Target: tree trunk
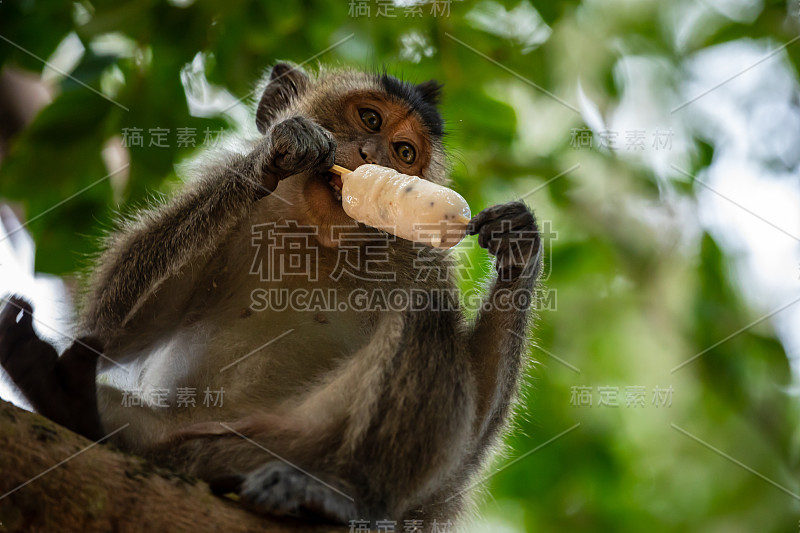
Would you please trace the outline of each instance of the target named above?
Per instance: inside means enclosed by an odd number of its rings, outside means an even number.
[[[279,521],[261,517],[242,509],[236,502],[212,495],[206,483],[159,468],[138,457],[120,452],[111,445],[96,444],[34,413],[26,412],[0,399],[0,528],[0,532],[140,532],[155,533],[184,531],[194,533],[209,531],[230,532],[346,532],[349,528],[316,526],[299,522]]]

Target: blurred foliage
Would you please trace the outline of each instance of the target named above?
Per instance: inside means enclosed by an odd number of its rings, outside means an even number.
[[[765,321],[740,333],[672,374],[670,370],[759,317],[745,302],[725,251],[706,232],[686,245],[674,231],[643,221],[630,204],[659,206],[665,186],[692,204],[697,190],[686,181],[666,184],[645,166],[596,150],[577,150],[570,146],[570,130],[584,126],[580,115],[447,36],[451,35],[575,106],[576,79],[602,112],[620,101],[622,88],[614,69],[622,54],[634,52],[660,58],[673,70],[669,83],[678,84],[686,58],[701,49],[742,38],[788,42],[798,27],[787,23],[787,2],[769,1],[745,24],[720,15],[703,24],[679,51],[670,36],[670,15],[689,2],[638,1],[532,2],[553,33],[543,45],[525,54],[518,42],[480,30],[467,15],[477,2],[452,2],[448,15],[431,16],[431,4],[424,5],[422,17],[378,17],[371,1],[372,16],[351,16],[349,2],[208,0],[181,7],[157,0],[75,2],[22,0],[0,3],[0,35],[29,52],[0,41],[0,64],[41,73],[43,62],[71,32],[87,50],[69,75],[120,103],[116,105],[66,77],[60,81],[56,98],[14,139],[0,170],[0,196],[23,205],[30,219],[80,191],[86,191],[29,224],[37,243],[37,270],[67,275],[78,269],[116,213],[175,186],[175,164],[197,152],[192,146],[130,148],[130,176],[123,184],[110,179],[100,152],[107,141],[129,128],[195,128],[199,132],[227,127],[225,119],[191,117],[179,73],[200,52],[206,53],[205,76],[237,97],[247,96],[264,69],[280,58],[302,63],[352,33],[355,37],[320,56],[317,61],[387,69],[416,82],[433,77],[446,83],[444,105],[455,187],[477,208],[530,193],[525,198],[558,235],[549,242],[547,287],[557,291],[557,308],[539,311],[536,357],[517,430],[509,440],[509,458],[519,457],[580,422],[578,427],[491,477],[479,529],[509,527],[527,531],[708,532],[797,531],[800,508],[796,499],[671,426],[679,427],[795,493],[799,492],[795,401],[786,393],[792,379],[784,350]],[[715,148],[690,138],[693,170],[710,165]],[[423,35],[431,49],[421,49],[417,63],[403,54],[402,36]],[[132,42],[129,52],[115,53],[92,46],[110,33]],[[647,392],[645,407],[624,407],[623,394],[627,386],[644,386]],[[621,407],[597,407],[600,386],[619,386]],[[592,386],[595,405],[577,408],[570,401],[574,386]],[[485,255],[471,250],[468,257],[479,258],[464,286],[476,286],[487,267]],[[654,387],[674,388],[672,406],[656,407],[651,401]],[[794,67],[800,63],[799,44],[785,49]],[[549,353],[581,369],[577,374]],[[577,163],[581,168],[548,182]],[[510,10],[520,3],[516,1],[500,3]],[[697,226],[695,218],[677,225]]]

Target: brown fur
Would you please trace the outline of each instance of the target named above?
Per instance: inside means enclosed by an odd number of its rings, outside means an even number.
[[[322,70],[315,78],[281,63],[267,78],[256,119],[263,136],[244,154],[230,154],[201,170],[200,176],[166,204],[140,213],[111,235],[90,279],[81,318],[81,332],[104,340],[106,357],[131,365],[126,375],[101,361],[98,394],[104,430],[131,425],[113,437],[119,446],[207,480],[244,476],[243,500],[260,512],[290,513],[301,508],[334,520],[394,518],[455,519],[465,509],[467,494],[461,492],[477,476],[505,426],[518,385],[529,318],[528,309],[500,310],[490,305],[469,325],[459,309],[436,310],[434,296],[425,310],[253,311],[252,291],[267,288],[324,288],[344,297],[366,288],[456,291],[452,275],[416,279],[417,246],[354,223],[341,211],[320,175],[333,161],[332,142],[336,147],[335,162],[353,168],[364,162],[360,151],[363,135],[351,121],[354,105],[368,100],[392,120],[392,135],[414,135],[421,151],[413,173],[435,182],[447,183],[446,157],[429,108],[423,113],[410,105],[436,105],[438,85],[404,86],[411,96],[389,94],[379,76],[350,70]],[[527,254],[522,263],[510,261],[509,245],[496,237],[502,222],[511,222],[511,230],[536,230],[533,216],[523,204],[513,203],[486,210],[475,217],[469,228],[496,257],[501,279],[493,284],[488,301],[507,288],[531,295],[542,254],[538,239],[523,247]],[[254,246],[254,229],[292,221],[317,226],[323,234],[315,244],[318,279],[261,280],[252,270],[254,260],[265,269],[276,267],[268,245]],[[329,277],[337,263],[336,234],[342,238],[358,231],[384,241],[395,280],[389,282]],[[169,389],[190,387],[214,389],[226,389],[222,408],[122,407],[120,388]],[[285,484],[295,507],[261,501],[261,479],[279,480],[292,475],[276,467],[267,468],[273,453],[354,496],[352,506],[317,485],[291,495],[302,477]],[[433,265],[444,273],[452,271],[448,253],[428,249]],[[376,163],[400,168],[385,152]],[[366,272],[363,256],[356,270]],[[292,329],[273,344],[264,344]]]

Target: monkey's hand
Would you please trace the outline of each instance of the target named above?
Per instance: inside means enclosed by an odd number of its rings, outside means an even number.
[[[542,248],[538,228],[532,211],[522,202],[509,202],[484,209],[471,219],[467,228],[467,235],[478,235],[478,244],[496,257],[496,267],[499,281],[513,281],[523,276],[537,276],[541,264]]]
[[[293,175],[309,171],[316,172],[324,172],[334,164],[335,142],[329,132],[313,121],[301,116],[296,116],[276,124],[270,128],[256,150],[260,152],[260,160],[263,183],[270,191],[275,189],[279,181]]]

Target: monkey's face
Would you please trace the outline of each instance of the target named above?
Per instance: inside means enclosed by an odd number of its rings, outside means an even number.
[[[258,124],[262,132],[283,113],[281,109],[310,118],[331,134],[335,143],[335,163],[352,170],[363,164],[376,164],[394,169],[402,173],[440,182],[444,179],[443,151],[441,143],[443,124],[437,108],[440,86],[432,81],[417,85],[404,82],[390,76],[348,71],[330,73],[313,80],[303,72],[279,63],[274,69],[259,107]],[[283,194],[291,194],[303,215],[303,222],[317,227],[323,244],[334,245],[326,237],[334,227],[358,227],[345,213],[341,204],[341,177],[325,170],[316,174],[310,172],[284,181],[293,183]]]
[[[332,134],[336,144],[335,163],[352,170],[363,164],[375,164],[396,169],[403,174],[423,176],[431,157],[432,147],[431,140],[419,118],[404,102],[366,91],[360,91],[343,97],[337,106],[341,110],[333,121],[330,116],[315,117],[316,121]],[[342,180],[338,175],[329,172],[319,176],[311,176],[306,185],[306,197],[318,211],[330,210],[334,214],[344,214],[341,205]]]
[[[430,135],[425,130],[420,120],[406,103],[366,92],[351,95],[342,102],[342,113],[337,121],[326,120],[321,124],[332,133],[336,142],[336,158],[337,164],[353,169],[363,164],[375,164],[393,168],[404,174],[421,175],[429,162],[431,151]]]

